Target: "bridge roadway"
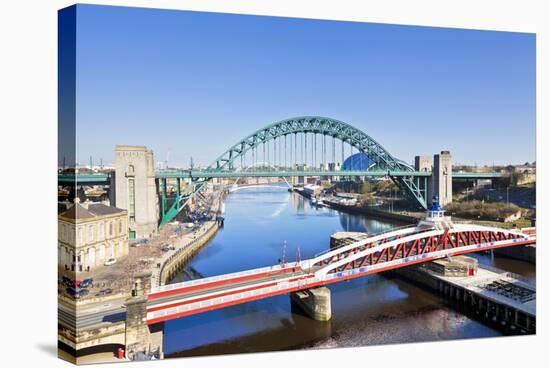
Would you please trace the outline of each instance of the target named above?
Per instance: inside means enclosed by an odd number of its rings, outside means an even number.
[[[227,282],[218,283],[208,283],[196,288],[189,288],[189,290],[172,294],[168,292],[165,296],[155,297],[148,300],[147,306],[149,311],[153,311],[163,309],[162,307],[168,304],[172,306],[181,305],[185,303],[179,303],[180,299],[192,298],[195,300],[202,300],[204,297],[214,293],[218,296],[226,295],[228,291],[235,290],[243,291],[249,289],[248,286],[262,285],[264,287],[273,283],[306,275],[306,272],[299,267],[289,267],[282,270],[274,270],[273,272],[263,273],[250,277],[246,277],[238,281],[227,280]],[[175,301],[177,303],[171,303]]]
[[[244,173],[240,171],[219,171],[159,170],[155,172],[156,179],[197,178],[227,178],[250,177],[279,177],[322,176],[354,176],[377,177],[383,177],[389,174],[396,176],[405,176],[428,177],[432,175],[432,172],[422,171],[358,171],[323,171],[319,170],[313,171],[248,171]],[[110,185],[110,173],[96,173],[94,174],[58,174],[58,185]],[[499,172],[453,172],[453,179],[494,179],[504,176]]]
[[[456,224],[452,229],[442,230],[424,230],[414,227],[406,228],[375,235],[354,243],[322,253],[314,258],[283,266],[279,265],[162,286],[153,288],[148,296],[147,311],[147,323],[151,325],[168,320],[300,290],[312,288],[328,284],[440,258],[447,256],[511,246],[535,244],[537,235],[533,228],[513,231],[466,224]]]

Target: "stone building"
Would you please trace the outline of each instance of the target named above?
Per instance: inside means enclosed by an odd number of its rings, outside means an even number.
[[[66,270],[77,271],[91,271],[94,267],[103,265],[109,258],[119,259],[127,255],[129,250],[128,245],[128,216],[127,211],[101,203],[87,202],[80,203],[77,197],[74,204],[65,211],[58,215],[58,264]]]

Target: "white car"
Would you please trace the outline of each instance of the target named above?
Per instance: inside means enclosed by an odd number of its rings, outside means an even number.
[[[104,264],[105,266],[109,266],[114,264],[116,263],[116,259],[114,258],[109,258]]]

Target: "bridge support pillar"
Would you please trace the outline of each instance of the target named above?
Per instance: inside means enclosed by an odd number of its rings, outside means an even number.
[[[163,324],[157,324],[150,326],[147,325],[147,312],[146,308],[147,298],[147,293],[150,287],[151,272],[145,272],[136,276],[131,298],[127,299],[125,303],[126,309],[126,326],[125,335],[126,357],[132,360],[139,359],[139,354],[142,354],[142,359],[150,359],[153,355],[157,359],[163,359]]]
[[[331,318],[331,291],[326,287],[317,287],[319,288],[306,289],[291,293],[291,302],[298,307],[307,315],[313,319],[319,321],[329,321]]]

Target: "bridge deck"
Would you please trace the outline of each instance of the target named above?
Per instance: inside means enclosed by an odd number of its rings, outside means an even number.
[[[536,229],[530,229],[510,231],[473,225],[455,225],[454,232],[439,230],[412,232],[402,229],[380,235],[387,240],[381,243],[377,240],[380,236],[370,237],[320,255],[315,258],[302,261],[298,264],[284,267],[275,266],[245,271],[156,288],[149,296],[147,308],[147,324],[153,324],[168,320],[278,295],[337,282],[449,256],[504,247],[532,244],[536,242]],[[467,234],[476,231],[480,232],[473,243],[465,239]],[[361,258],[370,262],[358,262]]]
[[[267,287],[271,282],[275,282],[305,275],[307,273],[299,268],[295,271],[285,272],[278,272],[271,274],[264,274],[258,277],[250,278],[245,280],[234,282],[230,281],[222,284],[207,284],[198,289],[193,289],[155,298],[148,299],[147,307],[148,311],[153,311],[162,309],[168,305],[172,306],[181,305],[188,303],[215,297],[225,296],[229,293],[240,292],[248,290],[247,286],[254,286],[253,290],[259,287]]]
[[[218,171],[214,170],[210,171],[168,170],[159,170],[155,172],[156,179],[185,178],[227,178],[250,177],[280,177],[323,176],[356,176],[379,177],[385,176],[389,173],[394,176],[404,176],[427,177],[431,176],[432,172],[420,171],[379,171],[375,170],[371,171],[328,171],[324,170],[302,171],[281,170],[277,171],[249,171],[245,172],[235,171]],[[109,185],[111,177],[111,173],[96,173],[94,174],[58,174],[58,185]],[[504,176],[499,172],[453,172],[453,178],[460,179],[494,179]]]

